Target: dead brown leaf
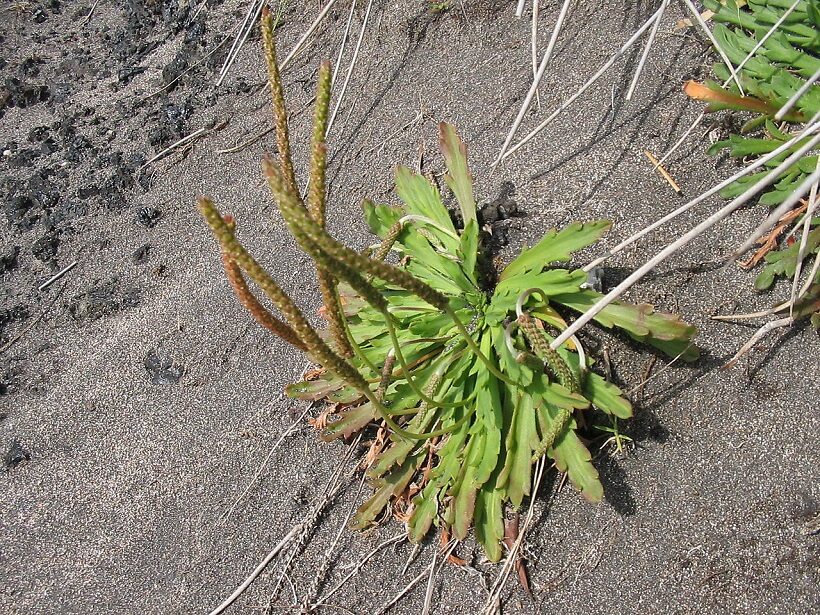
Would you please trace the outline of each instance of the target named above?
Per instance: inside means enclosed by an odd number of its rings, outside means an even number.
[[[801,201],[801,205],[786,214],[779,220],[777,225],[767,234],[761,237],[757,243],[763,245],[748,259],[737,264],[742,268],[748,270],[755,266],[770,252],[777,247],[779,236],[788,228],[792,222],[806,211],[808,206],[808,201]]]

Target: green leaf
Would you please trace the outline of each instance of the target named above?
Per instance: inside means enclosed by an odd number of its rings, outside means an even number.
[[[315,379],[291,384],[285,387],[286,394],[291,398],[314,401],[322,399],[326,397],[331,393],[342,389],[346,384],[343,379],[330,372],[324,372]]]
[[[423,216],[429,218],[454,235],[455,230],[446,207],[442,203],[439,192],[431,182],[404,166],[397,166],[395,178],[397,194],[406,205],[408,213]],[[442,233],[434,231],[437,237],[441,238]]]
[[[369,200],[364,200],[362,204],[365,220],[373,233],[379,237],[384,238],[390,229],[405,214],[400,208],[381,205],[377,205]]]
[[[438,513],[439,497],[439,493],[442,488],[438,482],[431,481],[426,485],[422,491],[413,498],[413,511],[408,522],[408,537],[411,543],[419,543],[429,531],[430,528]]]
[[[479,234],[477,220],[471,220],[466,225],[462,233],[457,253],[460,259],[460,267],[463,272],[469,279],[473,286],[477,286],[478,282],[476,269],[478,254],[478,240]]]
[[[455,537],[461,540],[465,539],[473,519],[477,491],[476,474],[484,450],[485,436],[484,432],[478,432],[470,438],[465,455],[462,471],[450,491],[451,500],[450,507],[450,515]]]
[[[582,380],[582,388],[584,396],[591,401],[593,405],[608,414],[624,419],[631,418],[633,414],[632,406],[628,400],[623,397],[621,389],[607,381],[599,375],[593,372],[588,372]]]
[[[386,477],[377,481],[377,489],[373,496],[359,507],[351,523],[352,529],[363,530],[372,524],[392,499],[400,495],[406,488],[426,457],[426,450],[407,460]]]
[[[520,508],[524,495],[529,495],[531,487],[531,453],[538,446],[539,440],[536,426],[533,399],[529,394],[521,391],[509,391],[506,397],[505,410],[512,412],[512,420],[506,436],[505,445],[507,455],[504,466],[499,476],[496,484],[496,488],[504,488],[512,504]]]
[[[554,229],[547,232],[538,244],[529,249],[525,249],[513,262],[509,264],[501,274],[499,279],[503,280],[529,270],[541,271],[552,262],[565,262],[569,260],[573,252],[593,244],[611,227],[611,221],[599,220],[586,223],[573,223],[558,231]]]
[[[678,315],[655,312],[654,307],[648,304],[632,305],[615,300],[593,318],[601,325],[608,328],[615,326],[624,330],[639,341],[652,344],[672,357],[676,356],[688,346],[682,357],[686,361],[693,361],[700,355],[697,347],[691,345],[691,340],[697,333],[697,328],[682,321]],[[591,290],[584,290],[573,294],[552,296],[551,300],[579,312],[585,312],[604,295]],[[665,344],[660,342],[675,342],[675,344]]]
[[[473,194],[473,179],[468,168],[466,147],[459,137],[454,127],[442,121],[439,125],[440,137],[440,145],[449,174],[445,175],[446,182],[455,195],[460,207],[465,226],[472,222],[477,222],[476,215],[476,206]]]
[[[488,482],[479,492],[476,499],[475,518],[476,539],[482,545],[489,560],[493,562],[499,562],[503,554],[501,542],[504,536],[503,505],[505,495],[504,490],[490,487],[492,483]]]
[[[587,501],[595,503],[600,502],[603,496],[603,488],[600,482],[598,473],[591,462],[591,454],[578,437],[573,429],[568,429],[558,441],[551,452],[559,471],[567,473],[571,482]]]
[[[347,409],[339,413],[340,418],[329,424],[322,434],[321,439],[326,442],[341,437],[348,438],[362,429],[375,419],[375,411],[370,402],[368,402],[359,406]]]
[[[578,292],[587,280],[587,275],[583,270],[550,269],[545,271],[527,271],[502,280],[496,287],[492,300],[492,309],[499,311],[503,317],[514,310],[519,296],[524,292],[530,289],[537,288],[545,295],[550,296]],[[530,298],[530,303],[542,302],[540,295],[535,295]]]
[[[482,457],[475,474],[475,483],[480,486],[487,481],[497,465],[500,454],[503,424],[502,407],[498,380],[485,369],[482,369],[477,376],[475,385],[477,389],[476,403],[476,420],[485,437]],[[491,337],[488,333],[482,337],[481,350],[488,357],[491,353],[488,348]]]

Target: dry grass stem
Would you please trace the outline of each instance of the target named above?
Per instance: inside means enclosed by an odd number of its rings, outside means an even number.
[[[733,367],[741,357],[751,350],[757,342],[769,332],[774,329],[790,326],[794,321],[793,317],[789,316],[764,324],[741,348],[723,367],[726,369]]]
[[[820,163],[817,168],[808,176],[804,179],[798,187],[777,207],[768,216],[755,230],[738,249],[734,252],[733,257],[736,257],[753,247],[756,241],[779,221],[781,217],[787,213],[811,190],[813,185],[820,180]],[[808,207],[813,210],[816,203],[812,202]]]
[[[230,516],[237,506],[245,497],[253,487],[270,461],[273,455],[284,441],[288,437],[294,432],[313,407],[315,403],[309,403],[302,413],[282,434],[279,439],[275,442],[265,459],[264,459],[244,490],[234,501],[231,505],[219,518],[220,523],[224,522]]]
[[[801,0],[796,0],[795,2],[760,39],[752,49],[740,63],[731,71],[730,76],[727,80],[723,82],[722,86],[726,87],[732,80],[736,78],[736,75],[767,41],[769,37],[773,35]],[[702,112],[694,121],[679,139],[661,158],[658,163],[658,166],[664,163],[682,144],[695,129],[705,117],[706,113]],[[787,113],[788,109],[782,113]]]
[[[661,13],[653,25],[645,45],[638,65],[625,97],[626,101],[631,101],[650,51],[656,37],[659,28],[663,18],[664,13],[669,4],[670,0],[663,0],[660,9]]]
[[[78,264],[78,260],[74,260],[74,261],[56,273],[44,282],[37,287],[38,291],[42,292],[69,272]]]
[[[538,61],[537,46],[538,28],[539,6],[539,0],[533,0],[532,7],[531,32],[531,58],[533,74],[533,80],[535,81],[538,71]],[[539,111],[541,107],[540,95],[536,87],[536,105]]]
[[[366,9],[362,24],[352,58],[347,70],[340,94],[335,104],[328,123],[326,134],[328,134],[332,128],[344,97],[350,80],[357,62],[361,45],[363,40],[373,3],[373,0],[369,0]]]
[[[543,476],[547,461],[546,457],[541,457],[536,463],[531,495],[527,513],[524,523],[519,529],[518,536],[508,554],[501,571],[496,581],[493,585],[482,612],[486,615],[491,615],[498,612],[500,605],[501,593],[508,579],[518,560],[518,553],[534,517],[534,504]]]
[[[579,317],[550,344],[553,349],[557,349],[582,327],[633,285],[665,260],[728,216],[773,183],[808,151],[815,147],[820,140],[820,135],[815,135],[766,176],[732,201],[665,248],[630,275]],[[816,177],[810,177],[811,181],[815,181]],[[812,175],[818,174],[817,170]]]
[[[257,22],[265,4],[265,0],[254,0],[251,4],[246,14],[239,31],[229,51],[219,75],[216,86],[221,86],[231,67],[235,61],[238,54],[253,29],[253,25]]]
[[[722,60],[729,70],[739,90],[741,95],[745,95],[743,88],[736,74],[736,70],[700,14],[697,9],[693,4],[691,0],[683,0],[698,25],[707,37],[720,56]]]
[[[802,231],[793,280],[790,298],[790,311],[789,315],[793,317],[793,309],[799,295],[798,291],[802,269],[802,262],[806,255],[806,248],[812,220],[814,214],[817,208],[818,204],[817,194],[818,190],[818,184],[816,181],[812,186],[809,197],[806,214],[805,214],[802,226]],[[810,276],[808,280],[810,283],[814,276]]]
[[[399,601],[403,597],[413,589],[418,583],[435,570],[437,556],[434,554],[433,562],[427,566],[412,580],[395,596],[381,607],[377,613],[378,615],[382,615]],[[447,560],[459,542],[454,540],[445,548],[440,549],[444,554],[439,565],[439,569]]]
[[[523,103],[506,137],[502,148],[492,166],[493,170],[502,160],[537,92],[550,58],[565,18],[572,0],[564,0],[563,4],[555,25],[546,50],[538,67],[537,71]]]
[[[647,29],[651,27],[663,11],[660,8],[626,41],[622,47],[611,56],[608,61],[572,95],[535,128],[496,160],[494,166],[513,154],[536,136],[573,103],[604,75],[609,68],[640,38]]]
[[[209,613],[209,615],[219,615],[227,609],[252,583],[264,570],[267,566],[302,529],[302,524],[296,524],[288,533],[264,558],[253,571],[227,599],[216,608]]]
[[[381,550],[387,546],[400,542],[407,539],[407,535],[403,533],[384,541],[378,545],[356,563],[350,572],[342,579],[327,593],[310,606],[313,608],[326,604],[327,600],[338,591],[356,574],[361,571],[364,565],[369,561]]]
[[[317,595],[326,577],[330,564],[330,560],[343,533],[347,527],[350,520],[356,509],[356,505],[365,483],[366,475],[363,472],[357,490],[351,505],[330,546],[326,549],[312,584],[302,602],[302,607],[307,612],[318,604],[312,602]]]
[[[624,240],[600,257],[592,261],[583,267],[583,271],[589,271],[667,222],[684,213],[742,177],[746,176],[789,149],[801,139],[812,134],[820,127],[816,122],[816,117],[805,129],[771,152],[759,158],[752,163],[708,190],[636,233]]]

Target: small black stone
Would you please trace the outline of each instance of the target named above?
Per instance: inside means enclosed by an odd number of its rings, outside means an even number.
[[[12,470],[22,463],[22,462],[31,460],[31,454],[22,445],[17,439],[13,439],[11,442],[8,450],[4,456],[3,460],[6,471]]]
[[[132,255],[132,262],[135,264],[140,264],[147,260],[151,250],[150,244],[146,243],[138,248]]]
[[[143,362],[145,367],[149,374],[151,383],[157,385],[176,384],[185,372],[184,366],[173,363],[172,359],[165,352],[161,352],[160,349],[150,349],[146,355]]]
[[[149,207],[144,207],[138,210],[137,215],[137,222],[141,225],[147,228],[153,228],[162,216],[162,212],[158,209],[154,207],[148,206]]]
[[[0,274],[5,273],[14,269],[17,267],[17,257],[20,250],[19,246],[9,245],[0,250]]]

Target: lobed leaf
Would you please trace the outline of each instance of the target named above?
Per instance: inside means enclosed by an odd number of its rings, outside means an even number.
[[[465,227],[471,222],[477,222],[476,215],[476,206],[473,194],[473,179],[468,167],[466,146],[459,137],[454,127],[442,121],[439,125],[440,137],[440,146],[449,173],[444,176],[446,182],[455,195],[460,207]]]
[[[522,250],[521,254],[504,269],[499,278],[502,281],[526,271],[534,270],[539,272],[552,262],[567,262],[571,257],[572,253],[597,242],[611,226],[611,221],[599,220],[585,223],[573,223],[558,231],[554,229],[548,231],[538,243],[531,248]]]

